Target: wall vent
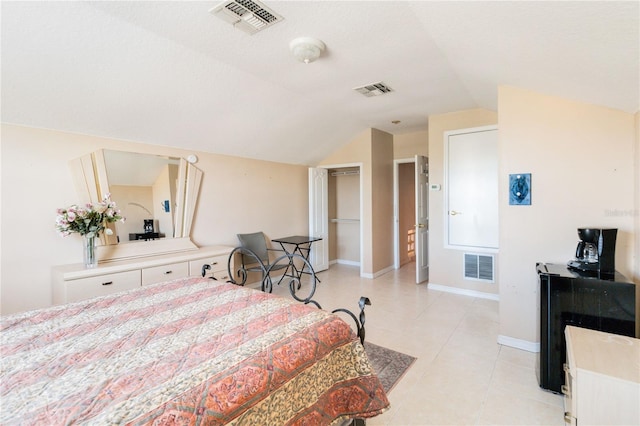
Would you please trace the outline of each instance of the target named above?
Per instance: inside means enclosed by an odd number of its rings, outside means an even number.
[[[232,24],[237,28],[251,35],[256,33],[284,19],[283,17],[259,2],[254,0],[230,0],[222,3],[209,10],[210,13]]]
[[[494,255],[482,255],[480,254],[464,253],[464,278],[467,279],[494,283]]]
[[[379,96],[394,91],[388,86],[382,82],[376,82],[352,89],[363,95],[367,97]]]

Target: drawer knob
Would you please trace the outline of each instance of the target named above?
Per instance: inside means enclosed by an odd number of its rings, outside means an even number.
[[[164,274],[165,275],[171,274],[172,272],[172,270],[167,270],[169,271],[165,271]]]
[[[103,286],[112,285],[113,283],[113,281],[109,281],[107,282],[103,282],[102,284]]]

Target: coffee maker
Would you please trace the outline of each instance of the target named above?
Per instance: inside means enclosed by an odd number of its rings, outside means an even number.
[[[579,241],[576,248],[575,259],[568,262],[567,266],[571,269],[595,275],[611,275],[615,274],[615,246],[617,234],[617,229],[585,228],[578,228]]]
[[[144,219],[144,232],[147,233],[153,233],[154,231],[154,220],[152,219]]]

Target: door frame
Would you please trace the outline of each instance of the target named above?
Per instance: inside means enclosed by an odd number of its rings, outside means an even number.
[[[399,176],[399,165],[402,164],[413,163],[415,168],[416,161],[415,157],[399,159],[394,159],[393,164],[393,222],[394,244],[394,269],[400,269],[400,252],[399,239],[400,235],[399,228]]]
[[[363,245],[363,175],[362,171],[363,167],[363,162],[356,162],[354,163],[346,163],[327,165],[319,165],[314,168],[321,168],[329,170],[331,169],[350,168],[357,167],[359,170],[359,250],[360,276],[362,276],[363,260],[364,260]],[[327,245],[329,242],[329,234],[327,237]],[[328,228],[328,222],[329,218],[327,216],[327,230]],[[309,220],[311,224],[312,219],[310,216]],[[329,261],[329,265],[331,265],[331,261]]]

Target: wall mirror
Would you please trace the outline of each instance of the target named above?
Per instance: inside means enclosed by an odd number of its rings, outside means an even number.
[[[93,202],[100,201],[107,193],[111,193],[111,199],[116,202],[127,221],[110,225],[114,235],[102,235],[99,251],[99,261],[119,260],[198,248],[190,241],[191,225],[195,212],[202,176],[202,172],[192,164],[181,158],[166,156],[109,150],[99,150],[85,156],[71,161],[71,166],[81,199]]]

